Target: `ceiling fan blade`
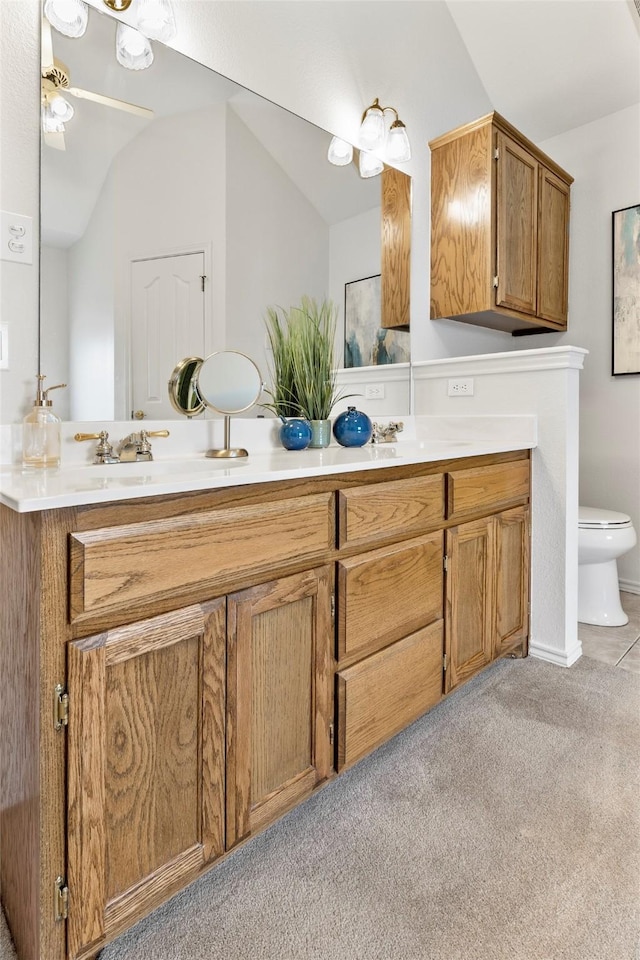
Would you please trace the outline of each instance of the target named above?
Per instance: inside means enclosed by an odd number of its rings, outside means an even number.
[[[44,132],[44,141],[47,146],[63,151],[66,149],[64,135],[62,132]]]
[[[51,28],[49,21],[44,17],[42,18],[41,41],[41,64],[43,75],[49,69],[53,67],[54,61]]]
[[[68,87],[65,92],[70,94],[78,98],[85,99],[96,102],[103,105],[119,109],[144,117],[152,118],[155,115],[153,110],[110,97],[91,92],[80,88],[72,87]]]

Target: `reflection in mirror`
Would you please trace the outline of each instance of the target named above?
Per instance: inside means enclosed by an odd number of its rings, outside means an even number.
[[[245,412],[255,405],[261,394],[263,386],[261,374],[255,363],[248,357],[235,351],[223,351],[211,355],[200,362],[195,381],[197,393],[203,404],[224,415],[224,447],[220,449],[212,449],[207,452],[207,457],[226,458],[248,456],[247,450],[243,448],[232,448],[230,442],[230,415]]]
[[[362,181],[354,164],[337,168],[326,161],[329,134],[160,43],[154,44],[155,62],[149,70],[131,71],[118,66],[113,55],[115,20],[92,9],[85,36],[71,40],[53,31],[53,55],[67,66],[71,84],[154,110],[153,120],[86,100],[74,100],[75,115],[65,126],[65,151],[42,145],[41,188],[41,365],[52,377],[70,383],[68,406],[60,414],[75,420],[127,419],[138,409],[148,418],[161,420],[179,417],[165,389],[177,357],[202,357],[225,348],[251,354],[260,368],[268,369],[264,320],[268,306],[290,306],[304,295],[331,300],[341,308],[336,358],[343,355],[344,283],[387,271],[386,262],[400,262],[382,255],[381,201],[382,177]]]
[[[196,383],[196,378],[202,364],[202,358],[189,357],[180,361],[174,369],[168,384],[169,399],[174,411],[190,418],[198,415],[204,411],[205,405],[198,395]]]

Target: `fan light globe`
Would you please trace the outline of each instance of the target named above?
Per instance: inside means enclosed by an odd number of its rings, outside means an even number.
[[[353,148],[351,144],[335,136],[331,140],[328,152],[328,160],[333,164],[339,166],[346,165],[352,162],[353,154]]]
[[[44,133],[64,133],[64,123],[52,112],[51,105],[48,101],[44,107],[42,113],[42,127]]]
[[[61,95],[57,94],[49,99],[49,105],[52,113],[60,122],[65,123],[73,118],[75,111],[71,104]]]
[[[168,0],[137,0],[135,9],[137,20],[138,29],[147,37],[165,42],[173,38],[177,34],[173,12]]]
[[[367,178],[375,176],[381,173],[384,168],[383,162],[375,155],[367,151],[361,150],[359,158],[359,173],[362,178]]]
[[[59,32],[68,37],[77,38],[83,35],[86,29],[88,20],[88,8],[84,0],[46,0],[44,7],[44,14],[51,25]]]
[[[153,63],[153,52],[149,40],[138,31],[123,23],[118,23],[116,35],[116,57],[119,63],[128,69],[139,70],[148,68]]]

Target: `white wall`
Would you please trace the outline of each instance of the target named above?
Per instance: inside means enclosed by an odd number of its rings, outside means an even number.
[[[612,377],[611,372],[612,331],[612,211],[640,203],[640,106],[635,106],[575,129],[542,144],[542,148],[575,177],[571,197],[570,296],[569,329],[558,341],[578,344],[590,350],[580,380],[580,503],[626,512],[632,517],[636,530],[640,531],[640,374]],[[640,545],[619,560],[618,569],[624,587],[640,593]],[[530,344],[533,338],[522,338]]]
[[[336,355],[341,368],[344,362],[344,311],[345,283],[381,273],[381,207],[376,207],[371,210],[345,220],[331,227],[330,239],[329,295],[337,309],[338,314],[336,344]]]
[[[45,373],[47,377],[45,386],[71,382],[69,371],[69,316],[68,283],[68,253],[66,249],[44,246],[41,250],[41,272],[48,294],[46,301],[42,306],[42,354],[50,358]],[[51,396],[56,414],[63,420],[70,420],[70,408],[69,389],[67,385],[66,389],[55,392]]]

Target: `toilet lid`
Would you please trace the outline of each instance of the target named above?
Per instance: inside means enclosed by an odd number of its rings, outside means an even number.
[[[613,527],[618,528],[631,525],[631,521],[629,516],[623,513],[596,508],[579,506],[579,528],[597,529],[605,527]]]

